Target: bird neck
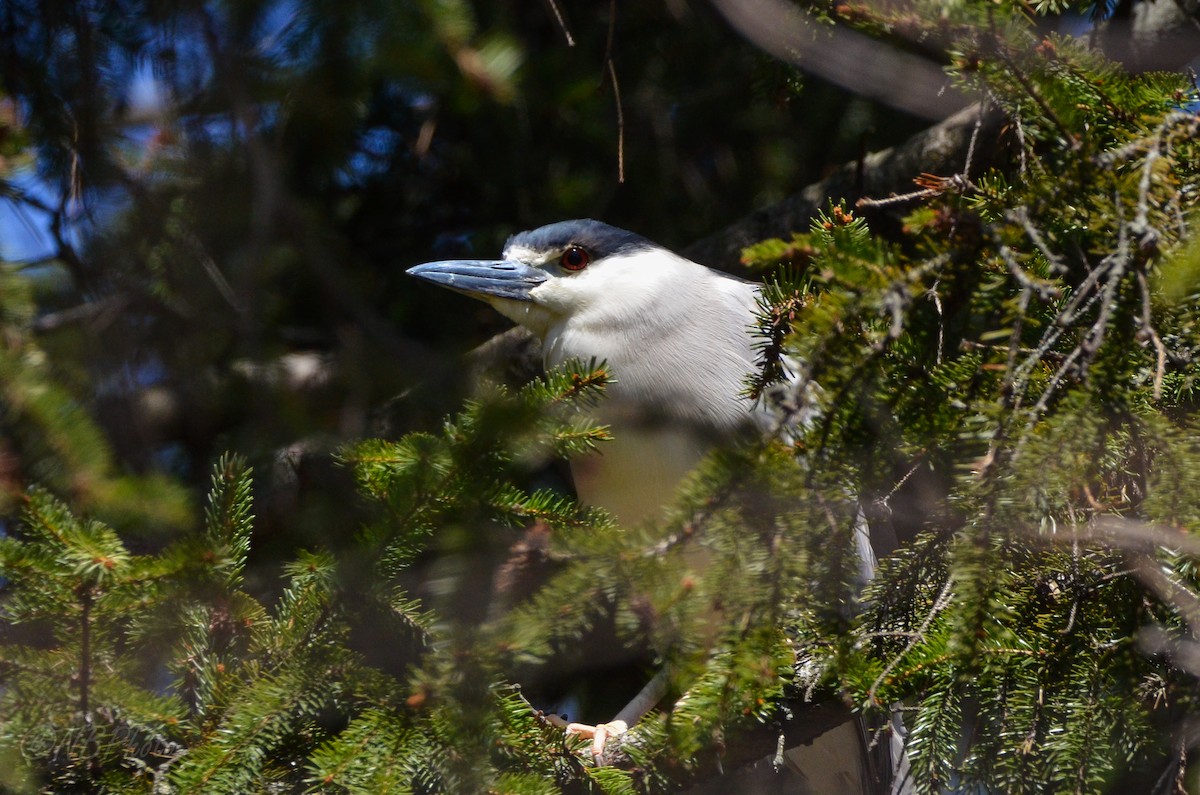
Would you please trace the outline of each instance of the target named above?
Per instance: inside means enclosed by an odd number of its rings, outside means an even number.
[[[756,293],[754,284],[726,281],[710,285],[692,285],[680,301],[668,301],[637,307],[635,314],[616,309],[583,311],[551,324],[542,340],[546,367],[556,367],[571,359],[605,361],[615,378],[598,412],[605,421],[631,425],[654,421],[693,426],[702,433],[714,437],[726,436],[746,424],[753,404],[741,396],[746,378],[755,368],[755,354],[750,330]]]

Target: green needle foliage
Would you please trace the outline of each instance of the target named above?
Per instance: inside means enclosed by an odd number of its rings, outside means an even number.
[[[1196,101],[1195,87],[1171,75],[1130,76],[1066,39],[1031,42],[1017,33],[959,57],[959,76],[1007,117],[1013,148],[1007,169],[923,180],[899,241],[883,243],[841,205],[791,241],[770,241],[746,251],[748,262],[794,264],[773,286],[762,330],[768,355],[794,354],[804,362],[792,391],[820,404],[822,419],[799,443],[819,468],[854,467],[874,523],[917,535],[882,566],[853,632],[855,650],[831,662],[840,686],[867,712],[903,705],[917,790],[980,785],[1003,792],[1115,791],[1182,782],[1190,742],[1179,733],[1195,703],[1197,668],[1186,659],[1195,630],[1196,491],[1187,482],[1198,461],[1193,384],[1197,372],[1195,283],[1186,299],[1155,289],[1189,249],[1197,176],[1196,117],[1181,106]],[[772,367],[750,389],[765,392]]]
[[[15,792],[240,793],[441,793],[660,792],[780,753],[830,711],[862,715],[883,741],[902,716],[913,784],[919,792],[1182,792],[1193,786],[1200,626],[1200,429],[1195,418],[1200,329],[1194,228],[1200,157],[1196,86],[1178,75],[1131,74],[1067,38],[1036,35],[1021,3],[818,8],[877,36],[922,25],[947,55],[951,77],[981,100],[981,122],[998,114],[1003,137],[984,167],[965,161],[958,175],[922,175],[913,195],[831,206],[809,229],[747,248],[744,260],[767,276],[759,320],[762,367],[745,388],[779,417],[779,435],[709,455],[657,521],[629,528],[562,495],[547,463],[602,453],[609,432],[587,418],[611,377],[602,364],[573,364],[515,391],[489,387],[434,431],[350,444],[340,454],[371,514],[361,527],[329,527],[354,542],[295,554],[275,585],[255,566],[251,471],[235,456],[216,464],[204,516],[193,535],[157,549],[128,540],[95,484],[119,483],[81,408],[57,387],[23,328],[32,306],[1,272],[0,442],[29,464],[8,492],[25,507],[0,540],[0,788]],[[619,668],[664,672],[670,695],[596,761],[549,711]],[[900,542],[865,585],[852,537],[860,517]],[[502,42],[483,56],[494,73],[506,64]],[[447,26],[438,35],[451,45],[465,34]]]
[[[182,490],[165,478],[151,475],[136,476],[118,471],[103,433],[76,396],[62,384],[61,374],[28,329],[35,312],[30,280],[16,269],[0,263],[0,513],[12,513],[25,487],[34,482],[60,490],[78,504],[105,515],[125,528],[143,530],[152,525],[182,525],[188,523],[187,506]]]
[[[250,471],[235,457],[216,465],[202,533],[154,554],[134,554],[106,524],[77,517],[46,491],[31,491],[20,523],[0,544],[7,630],[0,656],[5,685],[0,701],[0,749],[21,764],[3,783],[14,790],[230,793],[303,790],[371,792],[452,791],[547,792],[556,780],[593,780],[597,791],[628,792],[628,773],[585,766],[559,728],[540,715],[501,674],[502,655],[490,629],[467,625],[452,596],[435,613],[404,591],[399,577],[432,543],[432,530],[457,524],[462,533],[496,532],[534,520],[556,528],[605,528],[606,518],[547,491],[519,489],[515,481],[550,456],[587,449],[607,438],[605,430],[580,418],[577,411],[595,400],[608,378],[601,366],[557,372],[513,395],[502,391],[472,404],[436,436],[415,434],[395,443],[366,442],[344,452],[365,493],[380,497],[379,522],[363,531],[362,544],[374,559],[366,583],[351,582],[328,553],[304,553],[285,567],[283,592],[266,601],[246,592],[244,578],[253,525]],[[395,626],[417,636],[419,653],[393,677],[367,664],[350,637],[355,621],[348,609],[364,601],[393,615]],[[452,529],[437,540],[442,545],[457,543]]]

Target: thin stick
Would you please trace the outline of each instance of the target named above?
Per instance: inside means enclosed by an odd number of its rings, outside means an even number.
[[[1034,84],[1015,62],[1003,50],[998,50],[999,57],[1009,67],[1012,74],[1027,94],[1057,129],[1060,135],[1072,151],[1079,150],[1080,143],[1058,115],[1041,95]]]
[[[623,108],[618,80],[615,69],[615,64],[613,58],[616,12],[616,0],[610,0],[609,22],[607,32],[605,54],[604,58],[608,76],[612,83],[616,105],[618,132],[618,182],[624,184],[624,123]]]
[[[1027,208],[1023,205],[1005,213],[1007,219],[1020,224],[1029,238],[1048,261],[1052,272],[1059,273],[1065,273],[1068,269],[1061,259],[1052,252],[1046,244],[1039,231],[1033,224],[1028,215]]]
[[[612,60],[615,27],[616,9],[616,0],[610,0],[610,8],[609,21],[606,38],[605,61],[610,63]]]
[[[618,133],[618,182],[623,184],[625,180],[624,159],[624,142],[625,138],[623,109],[619,85],[614,63],[611,58],[607,62],[608,71],[613,87],[616,106]]]
[[[859,198],[855,204],[856,207],[882,207],[893,204],[941,195],[941,191],[930,189],[924,189],[899,195],[894,195],[881,199]]]
[[[982,100],[979,104],[979,110],[969,142],[968,148],[962,173],[963,179],[969,179],[970,172],[978,138],[982,125],[985,107],[985,103]]]
[[[952,598],[952,581],[948,578],[924,619],[902,652],[892,658],[870,687],[868,694],[868,700],[872,705],[877,702],[876,693],[879,688],[908,652],[912,650],[918,642],[924,640],[925,634],[938,614],[948,606]]]
[[[1153,384],[1153,398],[1157,403],[1161,398],[1167,353],[1164,345],[1152,322],[1151,305],[1151,297],[1144,271],[1138,270],[1137,277],[1142,299],[1142,328],[1149,337],[1155,347],[1157,358],[1155,376]]]
[[[575,42],[568,28],[563,14],[556,0],[545,0],[551,10],[557,22],[565,37],[567,45],[571,47],[575,46]]]

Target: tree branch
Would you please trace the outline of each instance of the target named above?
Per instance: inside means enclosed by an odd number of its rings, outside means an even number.
[[[1004,116],[972,106],[918,134],[901,145],[867,155],[864,159],[845,164],[828,178],[808,186],[787,199],[746,216],[714,234],[689,245],[680,253],[699,263],[730,272],[745,272],[740,263],[742,249],[759,241],[807,229],[812,218],[832,199],[844,198],[853,201],[862,197],[880,197],[907,191],[922,173],[958,174],[964,169],[969,153],[973,154],[971,166],[976,173],[1002,159],[1004,147],[998,145]],[[506,380],[515,375],[541,371],[541,352],[539,342],[521,326],[497,335],[471,352],[472,370],[476,377],[491,373]],[[863,213],[880,218],[898,218],[907,208],[893,204]]]
[[[863,197],[882,197],[911,190],[915,178],[923,173],[956,174],[963,170],[976,128],[979,123],[978,141],[975,145],[973,170],[977,172],[995,163],[1002,151],[998,144],[1003,117],[997,112],[981,112],[978,105],[962,111],[916,135],[903,144],[867,155],[863,160],[845,164],[828,178],[808,186],[785,200],[752,213],[722,230],[685,248],[682,253],[689,258],[706,265],[728,271],[738,271],[742,249],[767,238],[783,236],[795,231],[806,231],[812,218],[832,199],[844,198],[853,201]]]

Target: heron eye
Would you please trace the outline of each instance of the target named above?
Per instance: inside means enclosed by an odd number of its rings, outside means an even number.
[[[570,246],[561,254],[560,263],[563,268],[572,271],[579,271],[586,267],[590,261],[590,257],[586,250],[578,246]]]

